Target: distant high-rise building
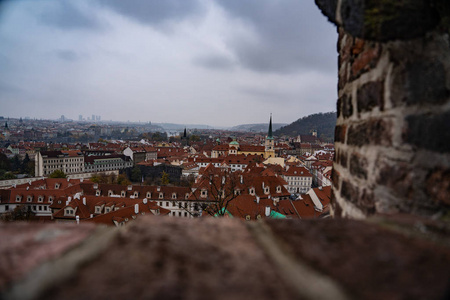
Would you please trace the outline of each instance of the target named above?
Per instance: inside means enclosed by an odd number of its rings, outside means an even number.
[[[62,114],[60,119],[63,123],[66,119],[64,115],[63,115]]]
[[[91,120],[93,121],[97,120],[95,118],[95,115],[93,113]]]
[[[83,120],[83,116],[81,115],[79,115],[79,121],[82,121]]]

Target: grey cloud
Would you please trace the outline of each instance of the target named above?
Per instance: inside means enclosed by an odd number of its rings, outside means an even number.
[[[80,56],[75,52],[70,50],[57,50],[56,53],[57,57],[58,57],[63,60],[71,62],[79,60]]]
[[[81,11],[77,6],[72,4],[68,1],[58,1],[53,8],[42,13],[40,16],[41,21],[48,25],[59,27],[59,28],[72,30],[73,29],[97,29],[101,27],[99,20],[91,13]]]
[[[207,56],[204,56],[195,58],[193,62],[194,62],[195,65],[198,65],[208,69],[219,70],[230,70],[234,68],[235,63],[227,57],[218,55],[211,55]]]
[[[21,90],[21,89],[13,85],[11,85],[7,83],[0,81],[0,92],[3,93],[8,93],[8,94],[20,92]]]
[[[180,20],[188,16],[198,14],[203,10],[198,0],[193,0],[189,1],[185,0],[112,0],[98,0],[98,2],[110,8],[118,13],[145,24],[154,25],[158,25],[170,20]]]
[[[264,88],[248,86],[238,86],[237,89],[240,92],[254,97],[260,101],[264,102],[269,101],[275,101],[278,103],[289,101],[291,101],[290,97],[285,93],[283,92],[278,91],[269,87],[270,88]]]
[[[256,33],[256,39],[249,39],[237,36],[232,37],[228,42],[228,46],[233,50],[243,66],[258,72],[273,72],[278,73],[293,72],[306,69],[315,69],[321,71],[331,71],[336,69],[337,58],[329,55],[331,51],[336,51],[335,47],[337,36],[333,27],[327,23],[312,1],[276,0],[216,0],[228,13],[230,17],[242,21]]]

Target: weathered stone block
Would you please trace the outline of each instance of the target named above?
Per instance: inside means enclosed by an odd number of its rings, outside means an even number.
[[[391,192],[396,195],[405,198],[411,198],[414,193],[413,187],[419,183],[414,181],[413,175],[413,171],[411,168],[410,164],[397,162],[392,164],[384,163],[380,163],[379,166],[380,169],[376,180],[378,184],[383,185],[391,189]]]
[[[445,19],[446,15],[440,15],[436,8],[436,2],[444,3],[444,0],[433,1],[427,0],[405,0],[401,1],[379,0],[343,0],[340,9],[342,20],[341,25],[336,21],[336,6],[337,0],[316,0],[317,5],[321,8],[323,13],[335,24],[343,26],[345,30],[354,36],[370,40],[384,41],[402,39],[410,39],[422,36],[437,26],[442,18]]]
[[[345,142],[345,138],[347,129],[347,126],[345,125],[337,125],[335,128],[335,142],[340,142],[344,143]]]
[[[375,107],[379,107],[381,111],[384,110],[384,81],[379,81],[375,82],[370,82],[360,87],[357,93],[357,108],[359,113],[369,111]]]
[[[329,19],[331,22],[336,23],[336,22],[337,0],[315,0],[316,5],[318,6]]]
[[[434,201],[438,203],[443,203],[450,206],[450,170],[441,168],[439,168],[430,172],[427,177],[426,182],[426,192],[432,199]]]
[[[391,125],[388,121],[381,119],[372,119],[361,124],[352,126],[348,129],[348,133],[347,144],[357,146],[370,145],[368,144],[377,145],[381,145],[390,146],[392,143],[392,134],[390,130]]]
[[[408,96],[406,99],[406,104],[425,104],[429,103],[438,104],[445,102],[450,97],[450,93],[446,86],[446,74],[445,69],[442,63],[436,60],[434,61],[423,61],[419,60],[412,63],[409,63],[406,68],[407,80],[405,87],[408,92]]]
[[[331,177],[333,185],[333,188],[334,186],[337,190],[339,187],[339,182],[340,176],[339,172],[334,169],[332,171],[332,175]]]
[[[353,185],[348,181],[347,180],[343,180],[341,190],[341,196],[346,200],[354,204],[356,204],[358,200],[359,196],[359,193],[358,188]]]
[[[450,112],[437,115],[424,114],[420,115],[407,116],[406,121],[407,127],[404,129],[403,138],[405,142],[421,148],[443,153],[450,152]]]
[[[336,156],[335,154],[336,160],[336,162],[343,167],[346,168],[348,167],[348,157],[347,152],[343,151],[339,151],[338,151]]]
[[[379,60],[381,53],[381,48],[379,44],[374,43],[355,58],[352,64],[351,73],[351,78],[354,79],[366,72],[374,68],[377,64]]]
[[[368,163],[367,159],[363,157],[357,153],[353,153],[351,156],[350,161],[350,172],[355,176],[362,179],[367,179],[367,171]]]
[[[337,104],[337,115],[338,119],[341,115],[345,118],[346,118],[350,117],[353,113],[353,107],[351,97],[352,96],[344,95],[338,99]]]

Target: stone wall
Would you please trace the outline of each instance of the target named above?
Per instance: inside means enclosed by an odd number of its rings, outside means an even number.
[[[359,218],[381,213],[401,213],[448,218],[450,209],[450,33],[449,27],[450,5],[449,1],[409,0],[405,1],[369,0],[315,0],[317,4],[331,21],[338,25],[339,78],[337,110],[338,118],[335,132],[336,152],[333,174],[333,196],[332,213],[336,216]]]

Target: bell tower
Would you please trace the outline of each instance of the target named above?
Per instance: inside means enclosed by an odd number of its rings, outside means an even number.
[[[270,121],[269,125],[268,134],[266,137],[265,142],[265,158],[274,157],[275,157],[274,142],[272,127],[272,113],[270,116]]]

